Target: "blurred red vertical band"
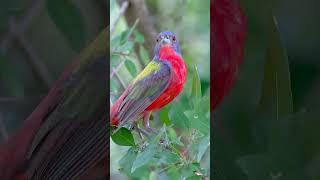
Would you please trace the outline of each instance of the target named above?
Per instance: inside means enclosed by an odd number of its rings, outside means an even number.
[[[211,96],[211,110],[214,110],[217,106],[229,92],[233,85],[237,76],[238,70],[243,58],[244,52],[245,42],[247,30],[247,22],[246,17],[238,2],[234,0],[211,0],[210,5],[210,17],[211,25],[210,23],[211,33],[210,43],[211,53],[211,62],[210,66],[211,70],[210,78]]]

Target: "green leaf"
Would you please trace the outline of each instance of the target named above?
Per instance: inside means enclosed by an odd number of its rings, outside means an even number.
[[[130,73],[132,76],[133,77],[135,77],[137,73],[137,70],[135,64],[130,60],[126,60],[125,63],[125,65],[127,69]]]
[[[168,126],[168,125],[172,124],[169,118],[169,111],[170,107],[169,106],[165,106],[165,107],[161,109],[159,113],[160,117],[160,119],[164,124]]]
[[[183,108],[179,105],[175,105],[174,107],[173,105],[169,112],[169,118],[174,125],[179,128],[188,128],[190,127],[190,123],[189,120],[183,112]]]
[[[119,129],[115,134],[111,135],[112,140],[117,144],[123,146],[135,146],[135,144],[133,136],[131,132],[127,129],[123,127]]]
[[[199,144],[199,147],[197,157],[197,161],[200,162],[203,156],[207,150],[210,144],[210,136],[205,136],[201,141]]]
[[[154,156],[157,152],[157,141],[152,141],[146,148],[143,152],[140,153],[133,163],[133,165],[131,170],[132,174],[137,168],[141,167],[149,162]]]
[[[134,43],[131,41],[126,41],[126,42],[116,47],[116,51],[119,52],[125,53],[129,53],[133,51]]]
[[[127,154],[124,155],[119,161],[119,165],[121,169],[121,171],[125,173],[126,174],[131,174],[131,171],[133,163],[136,158],[138,154],[136,148],[133,147],[128,150]]]
[[[260,104],[258,108],[258,112],[262,112],[270,114],[272,117],[277,119],[281,116],[285,116],[289,114],[293,111],[291,86],[289,69],[288,60],[285,49],[281,40],[280,35],[275,17],[273,17],[270,27],[269,37],[269,41],[266,56],[266,61],[264,69],[264,77],[262,87],[262,95],[260,100]]]
[[[159,159],[158,163],[161,164],[161,163],[168,164],[172,164],[176,163],[180,161],[180,158],[174,153],[167,151],[163,151],[165,152],[161,152],[160,156],[161,155],[160,161]]]
[[[151,171],[150,175],[149,176],[149,180],[157,180],[158,179],[158,175],[155,171]]]
[[[194,69],[192,81],[192,87],[191,96],[197,100],[199,100],[201,97],[201,83],[197,68],[198,67],[194,66]]]
[[[142,44],[143,44],[145,40],[143,35],[137,31],[134,31],[135,39],[136,42]]]
[[[144,64],[145,65],[149,63],[150,62],[150,58],[148,53],[146,49],[145,49],[143,45],[140,45],[139,48],[139,53],[140,57]]]
[[[181,137],[177,137],[177,135],[174,129],[172,128],[167,128],[167,134],[170,140],[170,143],[173,144],[181,146],[185,146],[184,145],[181,141]]]
[[[123,44],[128,41],[131,35],[134,31],[135,28],[139,21],[138,19],[137,19],[131,28],[125,31],[121,34],[121,37],[120,44]]]
[[[202,113],[206,114],[207,112],[209,116],[207,117],[210,118],[210,96],[208,95],[206,95],[202,97],[200,101],[201,108],[199,108],[199,112]]]
[[[180,175],[180,171],[178,170],[181,170],[176,167],[171,167],[173,168],[168,169],[167,173],[169,177],[169,179],[179,179]]]
[[[192,128],[194,128],[198,130],[204,134],[208,134],[210,131],[210,119],[209,119],[202,113],[198,113],[193,110],[188,110],[190,111],[185,111],[184,113],[189,120]]]
[[[200,164],[198,163],[191,163],[185,166],[181,169],[181,177],[182,179],[189,178],[190,176],[191,180],[195,175],[195,171],[196,172],[200,171]],[[201,180],[201,177],[200,178]]]
[[[56,25],[58,29],[62,32],[65,37],[67,41],[74,50],[78,52],[84,47],[85,43],[85,27],[83,18],[81,13],[79,9],[75,6],[74,5],[71,0],[48,0],[47,3],[48,14]]]

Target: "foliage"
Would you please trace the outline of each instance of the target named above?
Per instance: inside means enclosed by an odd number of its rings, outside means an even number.
[[[207,76],[204,82],[199,74],[197,62],[190,62],[187,54],[182,52],[183,56],[187,62],[188,70],[188,79],[183,92],[175,101],[158,112],[155,112],[151,121],[151,127],[156,128],[158,132],[148,138],[144,136],[142,138],[134,131],[130,134],[128,129],[122,128],[123,133],[116,133],[110,138],[114,141],[111,144],[111,163],[115,155],[120,156],[116,165],[121,173],[132,179],[154,179],[157,177],[167,179],[196,179],[209,178],[209,167],[210,162],[209,157],[210,135],[209,91],[208,87],[201,87],[205,81],[210,81]],[[110,48],[111,46],[111,64],[110,68],[111,78],[111,102],[114,102],[123,90],[123,86],[126,86],[142,69],[151,59],[153,55],[149,55],[143,44],[145,37],[135,29],[135,25],[128,28],[124,25],[120,23],[123,28],[119,28],[111,37]],[[116,148],[125,153],[115,153]],[[127,142],[132,136],[134,137],[134,141]],[[132,146],[122,148],[118,145]],[[125,133],[127,138],[122,138]],[[136,52],[134,47],[138,47]],[[119,75],[120,79],[117,77],[116,73]]]
[[[214,147],[213,151],[214,161],[214,172],[220,173],[213,173],[213,179],[231,179],[246,180],[289,179],[293,180],[306,179],[318,179],[319,175],[312,169],[319,165],[318,156],[318,148],[312,145],[316,140],[319,134],[317,130],[320,127],[317,121],[318,117],[315,112],[294,112],[293,105],[292,88],[287,54],[279,29],[276,19],[268,13],[267,34],[267,44],[265,56],[265,62],[262,72],[261,88],[256,88],[260,95],[259,101],[255,104],[250,104],[249,97],[246,101],[240,102],[235,96],[239,96],[240,93],[247,94],[254,98],[253,93],[241,90],[237,87],[227,101],[216,113],[219,121],[223,119],[222,126],[215,127],[214,132]],[[312,129],[309,124],[314,124]],[[245,89],[249,89],[246,85]]]
[[[104,20],[105,6],[101,6],[95,1],[63,1],[59,0],[37,1],[29,1],[11,0],[9,1],[2,1],[0,9],[0,71],[0,108],[1,120],[5,127],[3,128],[9,136],[18,128],[22,125],[24,120],[28,117],[40,101],[48,91],[50,83],[45,82],[43,79],[48,79],[51,83],[58,78],[64,69],[88,43],[92,41],[102,29],[106,28],[108,22]],[[0,135],[1,143],[5,138]],[[42,76],[46,73],[46,77]]]

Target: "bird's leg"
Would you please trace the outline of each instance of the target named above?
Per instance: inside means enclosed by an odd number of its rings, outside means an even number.
[[[135,121],[132,125],[134,130],[138,132],[136,133],[138,133],[140,138],[143,139],[142,134],[147,137],[149,136],[149,133],[148,133],[144,130],[138,127],[137,121],[136,123]]]
[[[158,132],[154,129],[150,127],[149,119],[151,114],[151,110],[150,112],[146,112],[144,116],[143,117],[144,126],[147,131],[153,133],[155,133]]]

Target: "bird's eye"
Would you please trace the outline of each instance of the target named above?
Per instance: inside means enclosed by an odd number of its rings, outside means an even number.
[[[159,42],[159,39],[156,39],[156,42]]]
[[[172,39],[175,43],[176,40],[176,37],[174,36],[173,35]]]

